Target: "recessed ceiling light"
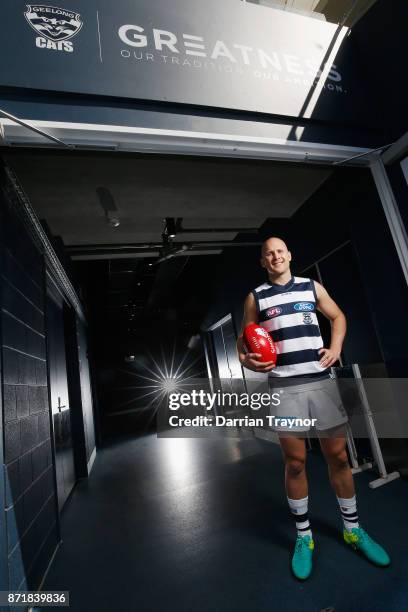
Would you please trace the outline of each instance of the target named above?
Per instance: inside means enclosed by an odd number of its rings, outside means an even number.
[[[108,225],[114,228],[116,228],[120,226],[120,221],[118,218],[114,217],[109,217],[108,220]]]

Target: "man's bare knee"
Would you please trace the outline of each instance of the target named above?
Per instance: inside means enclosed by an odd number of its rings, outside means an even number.
[[[305,460],[300,458],[286,458],[286,471],[289,476],[295,478],[299,476],[304,472],[305,468]]]
[[[331,453],[327,456],[327,461],[330,466],[331,467],[338,470],[344,470],[349,468],[349,462],[346,450],[342,448],[339,452]]]

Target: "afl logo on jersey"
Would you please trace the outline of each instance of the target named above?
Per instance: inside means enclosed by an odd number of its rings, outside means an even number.
[[[266,314],[268,318],[272,318],[277,316],[281,314],[282,312],[282,308],[278,306],[276,307],[274,307],[267,310]]]
[[[294,309],[297,311],[313,311],[314,309],[314,304],[309,302],[299,302],[294,305]]]

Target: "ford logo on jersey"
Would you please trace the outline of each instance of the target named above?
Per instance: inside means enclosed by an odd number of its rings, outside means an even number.
[[[297,311],[310,311],[314,310],[314,304],[309,302],[299,302],[294,305],[294,309]]]
[[[282,312],[282,308],[278,306],[276,307],[274,307],[267,310],[266,315],[270,318],[272,318],[281,314]]]

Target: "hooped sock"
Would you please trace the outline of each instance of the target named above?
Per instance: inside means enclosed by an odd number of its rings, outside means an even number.
[[[295,522],[297,531],[297,535],[303,536],[310,536],[312,539],[312,533],[308,516],[308,496],[301,499],[293,499],[287,498],[290,509],[292,513],[295,517]]]
[[[359,526],[357,509],[356,500],[356,495],[350,498],[341,498],[337,497],[343,521],[344,527],[346,530],[351,531],[351,529],[360,527]]]

